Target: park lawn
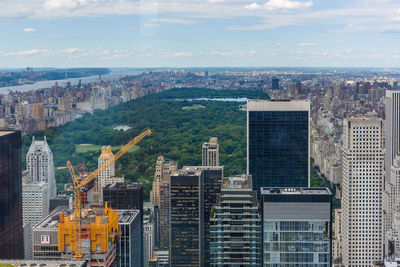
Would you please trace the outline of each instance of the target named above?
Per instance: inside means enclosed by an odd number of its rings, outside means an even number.
[[[205,109],[205,106],[198,104],[197,104],[190,106],[186,106],[181,109],[185,110],[192,110]]]
[[[86,153],[90,152],[92,153],[101,151],[102,145],[86,144],[78,144],[75,149],[76,153]],[[122,148],[121,144],[120,146],[113,146],[112,149],[114,153],[121,149]],[[137,145],[133,147],[129,152],[131,152],[135,151],[139,149],[139,146]]]

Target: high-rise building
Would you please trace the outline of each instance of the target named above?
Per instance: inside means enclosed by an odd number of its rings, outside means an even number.
[[[386,116],[385,127],[385,143],[386,141],[385,150],[385,164],[386,168],[385,175],[385,181],[386,183],[390,182],[390,168],[393,164],[395,157],[400,154],[400,91],[390,90],[386,90],[385,112]]]
[[[103,190],[103,202],[108,204],[108,206],[114,209],[123,210],[130,210],[134,209],[140,211],[140,230],[143,234],[143,185],[141,183],[133,182],[125,182],[121,183],[117,182],[112,184],[107,185]],[[141,233],[139,240],[135,240],[143,248],[143,235]],[[141,252],[141,263],[143,263],[143,249]]]
[[[48,184],[49,188],[50,198],[54,198],[57,194],[56,183],[54,169],[53,155],[47,142],[46,135],[42,141],[35,140],[34,136],[30,147],[26,156],[26,161],[28,173],[28,182],[39,182],[43,181]]]
[[[302,86],[301,81],[297,81],[296,85],[295,86],[295,99],[299,99],[299,98],[302,93]]]
[[[169,262],[169,266],[203,266],[203,211],[203,172],[195,168],[185,167],[171,175],[170,180],[170,212],[171,216],[170,221],[170,240],[169,251],[170,249]]]
[[[280,89],[279,84],[279,78],[273,77],[271,81],[271,84],[272,90],[278,90]]]
[[[202,148],[202,166],[219,166],[219,148],[218,141],[217,137],[211,137],[209,142],[207,142],[203,143]]]
[[[221,193],[211,211],[211,230],[210,255],[211,261],[210,266],[261,266],[261,216],[258,208],[257,193],[252,190],[251,175],[241,175],[232,177],[224,178],[221,189]]]
[[[44,218],[49,214],[49,189],[48,185],[44,181],[40,182],[33,182],[23,183],[23,195],[22,199],[23,207],[23,223],[29,223],[33,226],[40,222]]]
[[[312,266],[331,267],[331,245],[332,241],[331,212],[331,192],[326,188],[261,188],[262,205],[263,213],[263,266],[267,267],[278,266]]]
[[[382,120],[377,118],[351,118],[344,120],[343,125],[344,140],[342,151],[343,170],[342,187],[342,231],[343,239],[342,250],[343,264],[346,266],[370,266],[377,261],[382,261],[383,241],[383,211],[382,203],[384,180],[384,162],[382,130],[383,124]]]
[[[1,183],[0,190],[0,258],[5,259],[22,259],[24,256],[23,229],[22,220],[22,186],[21,151],[21,133],[18,131],[0,131],[0,168],[1,174],[0,179]]]
[[[143,259],[144,266],[148,266],[149,262],[153,257],[154,256],[155,242],[155,234],[154,211],[153,213],[154,207],[152,206],[150,207],[148,206],[144,208],[143,225],[143,247],[144,261]]]
[[[310,183],[310,166],[309,131],[310,103],[307,101],[276,101],[248,100],[247,105],[247,173],[251,175],[253,180],[253,189],[258,190],[262,187],[309,187]]]
[[[139,210],[119,210],[119,229],[122,233],[120,237],[116,239],[117,246],[116,253],[116,257],[114,262],[116,267],[141,267],[145,266],[142,261],[142,254],[143,246],[137,241],[140,240],[142,235],[140,218],[140,214]]]
[[[387,166],[390,168],[390,174],[389,178],[385,184],[385,194],[383,194],[384,221],[384,234],[392,227],[394,213],[399,209],[400,199],[400,155],[397,155],[393,161],[391,166]]]
[[[169,230],[170,212],[169,208],[170,200],[170,188],[169,190],[170,174],[177,170],[177,163],[172,161],[166,161],[163,156],[159,156],[156,163],[156,168],[151,192],[150,193],[150,200],[155,207],[156,230],[155,228],[156,238],[155,243],[157,248],[162,248],[167,249],[169,242]]]
[[[115,177],[115,162],[114,162],[104,170],[100,172],[95,181],[94,190],[94,202],[97,203],[102,204],[103,202],[103,189],[108,185],[115,183],[123,183],[125,178]],[[103,146],[102,149],[100,157],[98,159],[98,167],[99,167],[106,162],[114,158],[114,155],[112,151],[111,146]]]
[[[342,256],[342,244],[343,240],[342,231],[342,213],[341,209],[335,209],[334,212],[333,234],[334,237],[332,243],[332,260],[339,259],[341,260]]]

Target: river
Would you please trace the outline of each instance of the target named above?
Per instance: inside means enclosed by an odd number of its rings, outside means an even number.
[[[0,94],[8,94],[9,91],[15,91],[24,92],[32,90],[35,90],[52,87],[56,82],[61,86],[65,86],[69,81],[73,85],[77,85],[80,79],[82,84],[89,83],[96,81],[100,77],[97,75],[95,76],[90,76],[78,78],[71,78],[59,80],[55,80],[41,81],[30,84],[21,85],[4,87],[0,87]],[[126,71],[112,71],[108,74],[101,76],[102,80],[117,80],[122,77],[128,75],[137,75],[142,71],[132,70]]]

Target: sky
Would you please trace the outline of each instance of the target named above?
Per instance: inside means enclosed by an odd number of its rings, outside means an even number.
[[[400,0],[128,0],[0,0],[0,68],[43,67],[226,67],[230,66],[247,67],[364,67],[395,68],[400,67]]]

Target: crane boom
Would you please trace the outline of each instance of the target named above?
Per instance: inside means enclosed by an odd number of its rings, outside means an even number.
[[[78,188],[80,188],[86,185],[92,181],[94,179],[103,171],[128,151],[145,137],[151,134],[151,131],[152,130],[148,129],[142,133],[138,136],[133,139],[127,144],[123,147],[111,158],[107,160],[107,161],[94,171],[88,176],[80,183],[78,184]]]
[[[81,235],[81,211],[82,207],[81,196],[81,190],[83,190],[83,187],[89,183],[99,175],[103,171],[128,151],[145,137],[151,134],[151,130],[148,129],[133,139],[127,144],[120,149],[114,156],[109,159],[98,168],[81,181],[79,182],[78,178],[75,174],[73,167],[70,161],[67,161],[67,166],[72,177],[74,184],[74,216],[73,221],[76,222],[76,230],[75,237],[76,247],[75,258],[80,258],[84,255],[82,254]]]

